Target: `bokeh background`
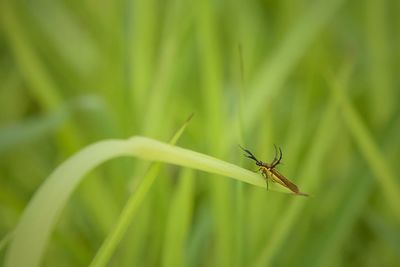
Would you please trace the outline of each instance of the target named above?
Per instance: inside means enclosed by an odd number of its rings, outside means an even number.
[[[3,263],[10,235],[27,203],[49,174],[68,157],[94,141],[143,135],[167,142],[191,113],[196,113],[177,145],[211,155],[250,169],[256,168],[243,157],[237,145],[242,144],[268,163],[274,156],[274,143],[283,149],[283,164],[278,169],[312,197],[307,198],[269,191],[223,177],[167,165],[163,166],[108,265],[111,266],[400,266],[400,189],[399,185],[400,131],[399,93],[400,41],[400,1],[387,0],[348,1],[342,0],[216,1],[152,0],[100,1],[2,0],[0,7],[0,206],[0,259]],[[43,266],[87,266],[112,228],[125,203],[138,187],[150,163],[124,158],[110,161],[93,171],[80,185],[63,212],[46,250]]]

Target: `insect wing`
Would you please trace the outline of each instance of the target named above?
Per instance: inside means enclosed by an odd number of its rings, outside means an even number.
[[[290,181],[275,169],[271,169],[268,171],[270,171],[272,179],[291,190],[293,192],[297,194],[299,193],[299,189],[298,188],[295,184]]]

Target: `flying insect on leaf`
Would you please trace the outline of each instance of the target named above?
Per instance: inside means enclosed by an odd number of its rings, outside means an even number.
[[[274,144],[275,150],[275,156],[273,161],[269,164],[261,161],[257,159],[251,151],[240,146],[241,149],[246,153],[245,156],[255,161],[256,165],[259,167],[258,171],[260,171],[266,181],[267,185],[268,190],[268,182],[269,178],[272,182],[276,182],[283,186],[287,188],[291,191],[296,195],[308,196],[308,194],[301,192],[297,186],[278,171],[274,168],[279,165],[282,159],[282,152],[280,148],[278,149]]]

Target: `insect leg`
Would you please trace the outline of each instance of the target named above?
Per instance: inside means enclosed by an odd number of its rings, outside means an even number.
[[[259,171],[263,168],[261,166],[258,170],[252,171],[255,172],[261,172]]]
[[[269,182],[268,181],[270,178],[267,172],[263,171],[262,170],[262,174],[265,179],[267,186],[267,190],[269,190]]]

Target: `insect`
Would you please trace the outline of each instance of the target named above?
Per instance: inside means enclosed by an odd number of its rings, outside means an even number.
[[[271,178],[272,182],[276,182],[287,188],[295,194],[298,195],[308,196],[308,194],[301,192],[298,187],[275,169],[276,166],[279,165],[282,159],[282,152],[279,147],[279,157],[278,154],[278,149],[274,144],[275,150],[275,156],[273,161],[269,164],[261,161],[256,158],[249,150],[244,148],[240,146],[243,151],[246,152],[245,156],[255,161],[257,166],[259,166],[259,170],[265,179],[267,184],[267,190],[268,188],[268,180]]]

